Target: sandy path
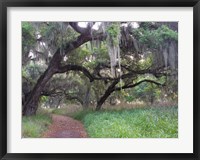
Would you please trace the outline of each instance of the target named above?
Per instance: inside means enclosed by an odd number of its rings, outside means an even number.
[[[50,125],[48,130],[43,134],[43,138],[87,138],[87,134],[82,123],[79,121],[75,120],[72,118],[64,116],[58,115],[52,115],[52,121],[53,121],[51,125]]]

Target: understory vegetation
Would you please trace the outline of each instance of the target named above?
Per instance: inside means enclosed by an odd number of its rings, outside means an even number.
[[[83,122],[86,129],[88,133],[91,138],[178,138],[178,111],[177,107],[160,107],[158,108],[140,108],[127,110],[111,111],[91,112],[87,114],[81,114],[75,118],[81,119]]]
[[[49,125],[51,124],[52,120],[50,114],[47,112],[45,112],[41,110],[39,110],[38,114],[35,115],[30,117],[23,117],[22,120],[22,137],[25,138],[37,138],[41,137],[43,132],[47,130]]]

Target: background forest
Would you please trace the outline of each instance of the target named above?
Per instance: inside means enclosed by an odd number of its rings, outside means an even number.
[[[42,137],[43,134],[54,121],[52,115],[70,116],[82,122],[86,130],[88,137],[158,137],[178,137],[178,31],[178,22],[22,22],[22,123],[23,127],[22,134],[23,137]]]

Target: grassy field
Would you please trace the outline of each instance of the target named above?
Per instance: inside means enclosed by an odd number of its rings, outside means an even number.
[[[22,120],[22,137],[25,138],[36,138],[41,137],[43,132],[48,129],[48,127],[51,123],[51,117],[49,113],[39,112],[34,116],[28,117],[23,117]]]
[[[126,110],[116,111],[108,111],[92,112],[86,113],[88,112],[78,114],[73,117],[80,120],[83,122],[86,129],[90,137],[95,138],[178,138],[178,107],[161,107],[159,108],[142,108]]]

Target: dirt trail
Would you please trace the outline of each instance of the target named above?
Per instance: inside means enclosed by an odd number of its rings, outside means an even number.
[[[83,125],[80,121],[75,120],[72,118],[64,116],[58,115],[52,115],[52,121],[53,121],[51,125],[50,125],[48,130],[43,134],[43,138],[86,138],[88,137]]]

